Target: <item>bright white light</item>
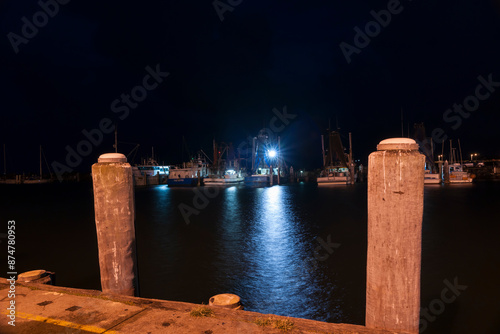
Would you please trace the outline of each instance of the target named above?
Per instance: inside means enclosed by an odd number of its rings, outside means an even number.
[[[276,150],[272,149],[268,151],[268,154],[270,158],[274,158],[277,154]]]

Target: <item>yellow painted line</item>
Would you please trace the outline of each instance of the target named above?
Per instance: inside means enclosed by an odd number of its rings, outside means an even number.
[[[65,327],[82,330],[94,333],[103,333],[116,334],[119,332],[113,331],[106,331],[106,329],[101,328],[94,326],[78,324],[66,321],[49,318],[20,312],[16,312],[16,319],[17,317],[21,318],[55,325]],[[4,314],[9,314],[8,311],[3,311]]]

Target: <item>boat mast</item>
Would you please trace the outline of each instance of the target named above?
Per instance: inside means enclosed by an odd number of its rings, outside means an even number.
[[[453,158],[453,152],[452,145],[452,141],[450,138],[450,163],[454,163]]]
[[[444,158],[444,140],[441,144],[442,146],[442,151],[441,158],[444,162],[445,159]]]
[[[349,146],[350,150],[349,155],[349,161],[352,165],[352,143],[351,132],[349,132]]]
[[[431,136],[431,156],[433,163],[434,161],[434,153],[433,144],[433,140]]]
[[[4,142],[3,146],[4,162],[4,176],[6,176],[6,147]]]
[[[216,145],[215,138],[213,138],[213,161],[214,169],[217,169],[217,175],[218,173],[218,154]]]
[[[463,163],[462,159],[462,155],[460,141],[458,138],[459,153],[460,155],[460,165],[464,164]]]
[[[351,132],[349,132],[349,149],[350,147],[349,156],[349,165],[350,183],[353,184],[355,183],[354,176],[354,167],[352,149],[352,139]]]
[[[323,160],[323,164],[325,168],[326,166],[326,157],[324,143],[324,137],[325,136],[321,135],[322,146]]]
[[[435,170],[435,161],[434,157],[433,140],[431,136],[430,140],[431,148],[431,155],[432,165],[430,167],[432,174]]]
[[[40,144],[39,160],[40,177],[40,181],[42,178],[42,147]]]

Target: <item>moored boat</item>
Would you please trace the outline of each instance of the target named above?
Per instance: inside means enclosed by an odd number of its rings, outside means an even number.
[[[169,174],[170,166],[162,166],[157,163],[153,158],[149,158],[148,160],[139,165],[133,166],[132,169],[134,180],[136,186],[152,185],[156,185],[163,184],[167,183],[168,176]]]
[[[448,179],[445,179],[445,182],[451,184],[457,184],[472,183],[474,177],[464,169],[464,165],[462,162],[462,154],[460,146],[460,140],[458,140],[459,150],[459,156],[457,156],[456,148],[452,147],[452,140],[450,140],[450,162],[448,165],[448,170],[446,171],[448,175]],[[457,161],[460,160],[460,163]]]
[[[424,184],[441,184],[442,181],[441,174],[437,173],[431,173],[431,171],[427,169],[426,169],[424,173]]]
[[[328,149],[325,150],[324,140],[322,134],[322,141],[323,159],[324,167],[317,179],[318,185],[342,185],[353,184],[355,179],[354,170],[354,164],[352,160],[352,148],[349,154],[345,154],[339,132],[328,130]]]
[[[344,185],[348,184],[350,179],[349,172],[349,168],[342,166],[331,166],[324,168],[319,177],[317,177],[317,181],[318,185],[329,184],[338,184]]]
[[[285,179],[286,164],[281,153],[280,136],[276,137],[262,129],[257,136],[253,138],[251,159],[252,163],[250,171],[250,175],[245,177],[244,180],[245,184],[261,186],[268,185],[281,184]]]
[[[237,173],[233,170],[227,170],[224,175],[220,176],[210,176],[204,179],[204,185],[208,186],[211,185],[233,185],[238,184],[244,181],[244,177],[240,174],[242,173]]]
[[[208,186],[213,185],[233,185],[238,184],[244,181],[240,167],[240,159],[237,158],[232,144],[221,143],[217,144],[214,139],[213,144],[213,161],[211,166],[209,175],[204,180],[204,185]]]
[[[168,180],[167,183],[169,187],[178,186],[193,186],[202,185],[204,180],[208,175],[208,169],[207,164],[203,158],[202,159],[200,154],[196,160],[194,158],[190,161],[182,165],[182,167],[170,167]]]
[[[454,163],[449,165],[449,180],[450,184],[465,183],[470,183],[474,180],[471,174],[465,171],[464,172],[463,166],[459,163]]]

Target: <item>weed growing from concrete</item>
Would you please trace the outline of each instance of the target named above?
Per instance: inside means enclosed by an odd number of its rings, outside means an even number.
[[[197,317],[213,317],[215,316],[214,311],[206,306],[203,305],[192,309],[190,313],[190,316]]]
[[[269,318],[258,318],[253,321],[253,322],[259,326],[270,326],[273,328],[281,330],[282,332],[286,332],[292,330],[294,326],[294,324],[291,320],[287,319],[278,319],[271,317],[267,317]]]

